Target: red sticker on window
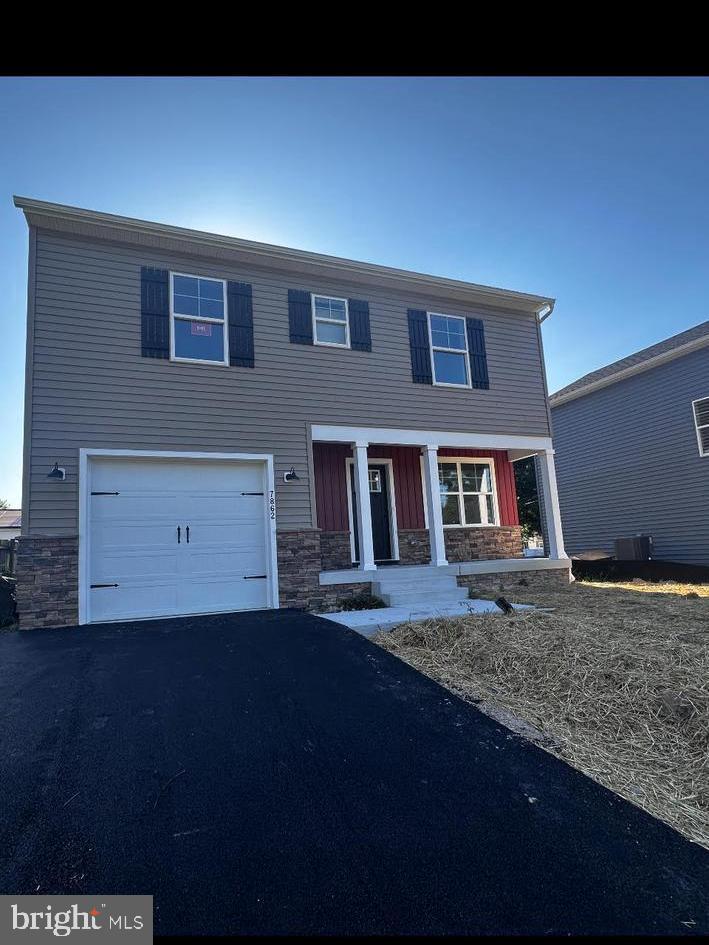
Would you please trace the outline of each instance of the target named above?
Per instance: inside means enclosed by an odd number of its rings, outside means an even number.
[[[203,323],[191,322],[191,334],[208,337],[212,337],[212,325]]]

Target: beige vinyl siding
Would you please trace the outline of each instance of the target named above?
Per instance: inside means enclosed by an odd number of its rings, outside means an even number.
[[[271,452],[275,455],[278,527],[284,529],[312,526],[306,424],[315,422],[504,434],[549,435],[535,317],[481,308],[466,311],[442,298],[388,293],[329,279],[308,277],[299,282],[290,274],[148,249],[38,230],[32,387],[32,454],[29,517],[29,534],[76,534],[79,447]],[[253,286],[255,369],[172,362],[141,357],[140,267],[144,265],[248,282]],[[490,391],[457,390],[412,384],[407,319],[409,306],[483,317],[485,321]],[[290,287],[367,300],[370,305],[372,352],[289,344],[287,291]],[[45,478],[55,460],[67,468],[67,481],[61,484]],[[283,473],[293,465],[301,478],[297,483],[283,484]]]

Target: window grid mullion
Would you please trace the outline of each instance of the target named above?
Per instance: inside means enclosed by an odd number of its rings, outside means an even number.
[[[459,516],[461,524],[467,524],[467,520],[465,514],[465,507],[463,487],[462,476],[462,464],[456,461],[458,488],[458,492]]]
[[[177,320],[194,321],[198,321],[211,323],[220,325],[224,325],[224,319],[206,316],[192,315],[185,315],[177,313],[173,313],[173,318]]]

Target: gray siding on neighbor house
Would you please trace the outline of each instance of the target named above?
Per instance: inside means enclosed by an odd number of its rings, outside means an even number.
[[[461,313],[460,303],[450,304],[442,297],[388,292],[380,288],[368,292],[345,281],[308,277],[298,280],[275,269],[241,267],[222,262],[38,229],[36,235],[34,350],[31,379],[31,447],[28,534],[72,535],[77,533],[79,447],[111,448],[273,452],[276,466],[278,528],[287,529],[313,526],[308,464],[307,424],[311,422],[549,436],[540,351],[535,316],[477,307],[463,311],[484,318],[491,390],[457,390],[412,384],[407,319],[408,306]],[[248,282],[253,286],[255,369],[169,362],[141,357],[140,266],[150,266]],[[289,343],[287,289],[298,288],[370,301],[372,353]],[[66,467],[66,482],[47,481],[47,472],[55,461]],[[285,485],[282,473],[294,465],[301,481]]]
[[[654,557],[673,561],[709,564],[709,457],[700,456],[693,419],[692,400],[709,396],[709,347],[705,347],[652,369],[552,408],[552,417],[557,477],[566,550],[571,554],[596,548],[613,549],[614,539],[642,533],[654,536]]]

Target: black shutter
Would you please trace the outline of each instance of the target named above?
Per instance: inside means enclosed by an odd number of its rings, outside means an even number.
[[[141,352],[143,357],[169,359],[169,271],[147,267],[141,267]]]
[[[408,320],[412,373],[413,383],[433,384],[432,376],[427,315],[426,311],[408,309]]]
[[[369,305],[367,301],[353,299],[349,299],[348,304],[350,339],[350,345],[353,350],[371,352],[371,340],[369,310]]]
[[[254,367],[253,315],[252,308],[252,288],[250,284],[230,281],[227,284],[229,349],[229,362],[231,366],[238,366],[250,368]]]
[[[290,343],[313,345],[311,293],[305,291],[288,289]]]
[[[479,389],[489,389],[489,383],[486,354],[484,327],[482,320],[476,318],[466,317],[466,322],[472,387]]]

